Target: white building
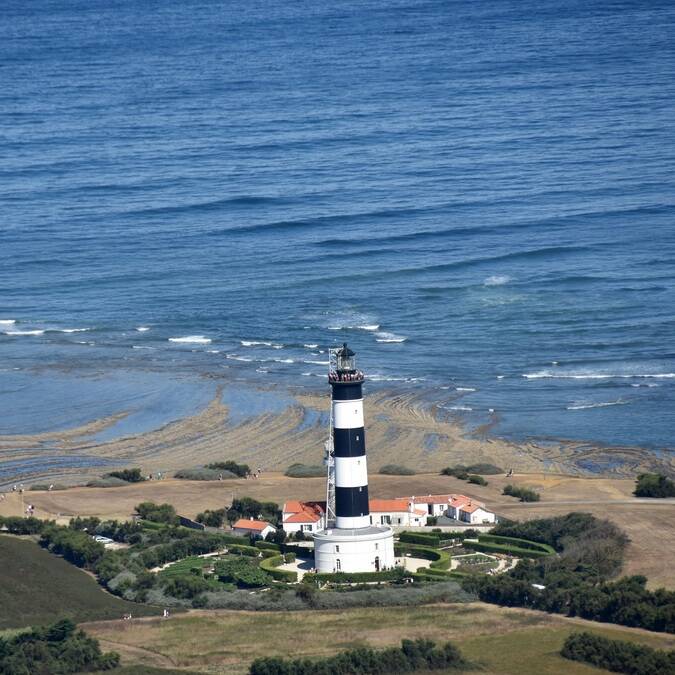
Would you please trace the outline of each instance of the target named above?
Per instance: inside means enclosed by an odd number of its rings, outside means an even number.
[[[470,503],[460,508],[458,520],[475,525],[493,523],[497,522],[495,514],[487,510],[483,504],[476,502]]]
[[[406,527],[416,527],[426,525],[427,511],[425,508],[417,508],[412,499],[406,498],[399,498],[397,499],[369,499],[370,519],[370,525],[386,525]]]
[[[382,526],[368,526],[370,527],[345,529],[346,528],[324,530],[314,534],[314,560],[316,569],[322,572],[359,572],[370,571],[375,572],[393,568],[395,564],[394,550],[391,531],[384,533]]]
[[[233,526],[233,532],[238,535],[253,535],[264,539],[267,535],[267,534],[276,532],[276,529],[271,524],[264,521],[245,519],[239,519]]]
[[[284,503],[282,511],[282,526],[284,531],[288,534],[293,534],[299,531],[313,533],[321,530],[325,528],[325,502],[312,501],[310,502],[304,502],[293,500]]]

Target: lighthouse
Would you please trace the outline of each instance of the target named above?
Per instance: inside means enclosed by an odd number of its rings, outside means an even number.
[[[328,447],[328,498],[327,509],[328,521],[325,529],[314,534],[315,566],[319,572],[374,572],[394,567],[393,532],[390,527],[373,523],[369,513],[368,482],[362,388],[365,376],[356,366],[355,354],[345,342],[341,349],[334,351],[335,362],[329,373],[329,382],[331,389],[331,436]]]

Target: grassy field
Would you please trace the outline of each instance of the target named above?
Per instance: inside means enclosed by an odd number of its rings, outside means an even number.
[[[45,551],[32,541],[6,535],[0,535],[0,629],[14,628],[49,623],[61,617],[69,617],[77,622],[94,620],[119,618],[125,613],[136,615],[156,615],[161,613],[161,609],[127,602],[111,595],[102,590],[95,579],[64,560]]]
[[[170,668],[184,668],[199,672],[245,673],[253,657],[272,655],[287,656],[322,656],[363,644],[378,648],[396,644],[404,637],[427,637],[440,642],[453,640],[468,658],[481,666],[481,672],[496,675],[536,675],[549,674],[590,675],[601,671],[562,659],[558,653],[566,636],[576,629],[590,630],[611,637],[632,640],[663,648],[674,648],[675,637],[569,619],[526,610],[501,608],[481,603],[424,606],[416,608],[363,608],[339,611],[316,611],[280,613],[264,612],[198,611],[164,620],[160,619],[141,619],[130,624],[119,622],[98,622],[85,625],[88,632],[101,640],[104,648],[119,651],[125,664],[137,663]]]

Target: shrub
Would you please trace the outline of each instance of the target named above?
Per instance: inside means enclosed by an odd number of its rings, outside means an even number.
[[[221,509],[217,510],[207,510],[196,515],[196,521],[202,523],[205,525],[211,527],[222,527],[226,514],[226,509]]]
[[[131,469],[126,469],[114,471],[108,473],[103,477],[105,478],[109,477],[118,478],[126,482],[133,483],[142,482],[146,480],[144,476],[142,476],[140,468],[133,468]]]
[[[209,589],[209,583],[201,577],[191,574],[186,575],[174,576],[168,578],[165,583],[163,589],[166,594],[170,596],[182,599],[191,599]]]
[[[174,478],[183,480],[206,481],[211,481],[231,479],[237,478],[237,475],[228,471],[219,471],[214,469],[203,467],[196,468],[179,470],[174,473]]]
[[[98,641],[88,636],[82,631],[77,631],[74,623],[68,619],[63,619],[45,628],[34,628],[27,632],[22,632],[11,638],[0,638],[0,674],[27,675],[31,673],[77,673],[87,671],[113,670],[119,663],[119,655],[113,652],[101,653]]]
[[[447,467],[441,470],[441,475],[453,476],[458,478],[461,480],[466,480],[469,474],[466,469],[463,465],[458,465],[454,467]]]
[[[504,473],[503,469],[493,464],[487,463],[475,463],[464,468],[469,473],[473,474],[486,475],[496,475]]]
[[[255,566],[246,560],[242,558],[222,561],[216,564],[215,571],[220,581],[224,582],[235,583],[239,586],[245,588],[269,585],[271,578],[269,574],[264,570]]]
[[[434,526],[438,523],[438,518],[435,516],[428,516],[426,521],[426,525],[429,526]]]
[[[408,467],[402,465],[394,464],[388,464],[383,466],[379,469],[378,473],[384,475],[415,475],[416,472],[412,469]]]
[[[316,659],[303,658],[286,660],[281,658],[271,657],[257,658],[250,666],[249,675],[324,675],[328,673],[400,673],[407,672],[455,669],[462,668],[468,665],[457,648],[449,642],[437,647],[433,641],[423,639],[409,640],[403,639],[400,647],[392,647],[377,651],[367,647],[359,647],[333,656]]]
[[[525,549],[543,552],[549,555],[554,555],[556,552],[554,548],[548,544],[530,541],[525,539],[513,537],[502,536],[491,534],[479,534],[478,536],[480,543],[493,543],[503,545],[510,545]]]
[[[16,516],[8,516],[4,517],[0,516],[0,529],[7,528],[8,533],[20,535],[37,534],[42,532],[45,527],[54,525],[53,521],[45,521],[32,517],[25,518]]]
[[[281,512],[277,503],[271,502],[260,502],[249,497],[244,497],[240,499],[234,499],[230,507],[227,512],[227,517],[228,521],[233,522],[241,518],[248,519],[260,519],[270,522],[274,525],[278,524],[281,519]]]
[[[468,481],[469,483],[483,486],[487,486],[489,482],[485,480],[482,476],[473,474],[468,476]]]
[[[326,468],[319,465],[307,465],[300,463],[294,463],[288,467],[284,474],[285,476],[295,478],[322,477],[326,477]]]
[[[586,632],[571,634],[566,640],[560,654],[565,658],[590,664],[599,668],[630,675],[662,675],[675,674],[675,651],[668,652],[654,649],[648,646],[620,640],[614,640]]]
[[[464,546],[469,549],[482,552],[500,553],[522,558],[539,558],[551,555],[544,551],[525,548],[520,548],[514,545],[502,544],[482,541],[476,542],[471,541],[467,543],[465,540]]]
[[[35,484],[30,487],[30,491],[56,491],[63,490],[67,489],[65,485],[61,484]]]
[[[266,571],[274,580],[290,583],[297,582],[298,578],[297,573],[293,571],[276,569],[286,562],[283,555],[276,556],[264,559],[260,564],[260,569]]]
[[[520,487],[509,484],[503,488],[503,492],[502,494],[519,498],[521,502],[535,502],[540,500],[540,494],[529,488]]]
[[[432,547],[438,547],[440,544],[440,538],[438,534],[434,533],[429,533],[423,532],[419,533],[406,531],[400,533],[399,538],[400,542],[420,545]]]
[[[85,487],[104,488],[121,487],[129,484],[125,481],[116,477],[109,476],[104,478],[99,479],[95,479],[87,483]]]
[[[141,519],[157,523],[178,524],[178,517],[173,506],[167,503],[158,505],[152,502],[143,502],[135,507],[135,510]]]
[[[411,576],[411,573],[401,568],[394,568],[394,569],[377,572],[346,572],[324,573],[308,573],[303,576],[303,583],[313,583],[330,582],[338,584],[350,584],[399,580]]]
[[[659,498],[675,497],[675,483],[664,475],[652,473],[644,473],[637,476],[636,487],[633,494],[638,497]]]
[[[221,472],[230,472],[240,478],[244,478],[250,474],[250,467],[246,464],[239,464],[236,462],[228,459],[227,461],[208,464],[206,468]]]

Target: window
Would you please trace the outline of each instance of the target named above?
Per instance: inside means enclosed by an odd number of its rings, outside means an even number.
[[[377,543],[375,543],[375,550],[378,550],[379,548],[379,544]]]
[[[341,571],[341,563],[340,559],[336,559],[336,569],[337,571]]]
[[[339,550],[339,545],[336,545],[335,548],[335,552],[337,553],[341,552]]]

